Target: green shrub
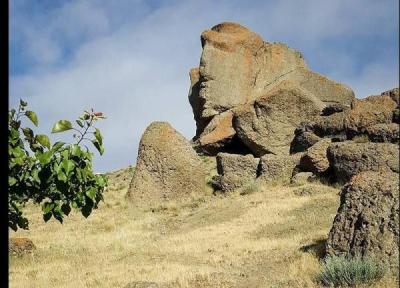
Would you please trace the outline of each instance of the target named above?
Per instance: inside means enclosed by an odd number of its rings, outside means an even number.
[[[381,279],[387,271],[385,265],[370,257],[362,257],[358,256],[350,258],[351,257],[337,256],[327,257],[322,264],[322,272],[316,277],[316,281],[326,286],[353,285],[370,283]]]
[[[37,134],[24,124],[23,120],[29,120],[37,127],[39,122],[36,113],[27,109],[27,103],[21,100],[18,109],[10,109],[8,117],[8,161],[9,165],[8,176],[8,219],[9,227],[15,231],[19,228],[29,229],[29,221],[23,214],[23,207],[30,201],[42,207],[43,219],[47,222],[52,216],[62,224],[64,216],[68,216],[72,208],[81,212],[84,217],[88,217],[94,209],[98,208],[99,201],[103,200],[103,192],[107,184],[107,178],[103,175],[94,173],[92,167],[93,154],[85,144],[90,141],[102,156],[104,151],[103,140],[100,130],[94,127],[95,122],[105,118],[101,112],[85,111],[75,122],[78,126],[74,127],[69,120],[61,120],[55,123],[51,132],[56,133],[72,130],[79,134],[74,134],[75,142],[70,144],[59,141],[52,144],[48,136],[44,134]]]

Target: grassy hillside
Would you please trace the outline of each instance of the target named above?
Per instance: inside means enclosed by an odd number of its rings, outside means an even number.
[[[27,212],[32,218],[30,231],[10,232],[10,236],[30,237],[38,248],[33,254],[20,257],[10,256],[10,287],[123,287],[135,281],[147,281],[160,283],[160,287],[318,287],[313,280],[320,268],[319,262],[327,235],[339,202],[338,189],[318,184],[308,184],[301,186],[283,187],[279,185],[252,188],[244,193],[237,192],[229,195],[210,195],[184,203],[170,203],[156,207],[133,209],[126,200],[125,196],[132,173],[132,168],[110,173],[110,185],[105,194],[105,202],[87,219],[74,213],[61,225],[53,220],[45,224],[38,208],[28,207]],[[372,287],[398,287],[394,279],[387,277]]]

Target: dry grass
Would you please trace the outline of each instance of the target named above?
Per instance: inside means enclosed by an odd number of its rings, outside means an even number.
[[[282,187],[278,185],[258,188],[256,192],[245,195],[234,193],[229,195],[205,196],[186,203],[164,203],[158,207],[149,207],[138,210],[131,208],[124,198],[130,178],[127,171],[116,171],[111,176],[111,184],[105,195],[105,203],[86,220],[77,214],[71,215],[62,226],[53,220],[46,224],[41,220],[40,209],[27,207],[31,220],[31,231],[10,232],[10,236],[30,237],[38,248],[34,254],[19,258],[10,256],[10,287],[125,287],[129,282],[140,281],[156,282],[162,287],[317,287],[314,278],[320,269],[319,258],[323,253],[324,242],[337,209],[339,198],[337,189],[319,184],[307,184],[302,188],[310,188],[314,192],[303,197],[293,192],[299,187]],[[373,287],[397,287],[395,279],[387,277]]]

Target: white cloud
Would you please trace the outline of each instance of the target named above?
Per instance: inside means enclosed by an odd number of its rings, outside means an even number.
[[[74,119],[84,109],[92,107],[107,114],[109,118],[99,125],[105,136],[106,154],[95,158],[96,169],[106,171],[124,167],[135,162],[138,144],[141,134],[151,121],[162,120],[168,121],[189,139],[195,134],[195,124],[187,97],[189,86],[188,70],[198,64],[201,52],[200,32],[220,22],[233,21],[241,23],[263,36],[265,40],[287,42],[294,48],[300,49],[313,64],[312,68],[323,68],[328,75],[351,85],[361,95],[368,95],[395,86],[398,75],[396,66],[387,64],[393,59],[378,54],[372,62],[363,63],[363,59],[354,59],[343,51],[338,51],[333,47],[327,47],[325,41],[339,37],[376,37],[378,31],[383,38],[392,35],[394,29],[392,10],[393,3],[388,1],[386,6],[373,1],[269,1],[251,4],[235,1],[184,1],[158,7],[155,11],[144,1],[74,1],[51,12],[50,21],[43,27],[43,19],[31,25],[31,30],[27,29],[28,24],[22,21],[12,27],[19,38],[28,30],[29,37],[25,38],[27,50],[33,55],[36,64],[24,75],[10,76],[11,103],[15,103],[21,97],[26,99],[42,120],[42,131],[49,131],[55,121],[62,118]],[[61,52],[70,42],[74,43],[72,56],[66,60]],[[64,63],[55,66],[61,59]]]

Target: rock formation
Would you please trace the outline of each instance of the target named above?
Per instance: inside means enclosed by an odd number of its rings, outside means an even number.
[[[163,122],[153,122],[147,128],[140,141],[136,169],[128,191],[128,196],[134,204],[159,204],[165,200],[178,200],[187,198],[192,195],[203,195],[205,187],[205,173],[202,162],[187,140],[167,123]]]
[[[301,54],[283,44],[264,42],[259,35],[238,24],[232,23],[221,23],[201,33],[202,54],[199,67],[191,69],[189,99],[196,123],[196,134],[190,143],[167,123],[154,122],[146,130],[141,139],[136,169],[128,194],[134,203],[158,204],[164,200],[178,200],[194,195],[203,195],[205,188],[205,174],[209,176],[213,185],[223,192],[231,192],[256,181],[268,184],[274,182],[303,184],[321,178],[346,184],[342,190],[341,203],[327,242],[327,252],[332,255],[349,254],[375,255],[391,261],[398,259],[399,215],[398,205],[399,141],[399,88],[361,99],[356,99],[351,89],[309,70]],[[197,153],[216,156],[218,175],[209,175]],[[310,194],[300,187],[298,195],[304,196]]]
[[[301,54],[283,44],[264,42],[259,35],[238,24],[232,23],[221,23],[201,33],[202,53],[199,66],[190,71],[190,86],[189,97],[197,127],[195,136],[191,144],[167,123],[154,122],[148,127],[141,140],[136,170],[127,195],[135,202],[154,203],[171,199],[182,199],[191,195],[198,195],[204,192],[205,173],[203,165],[196,152],[216,156],[218,176],[214,178],[219,189],[226,192],[235,190],[257,179],[266,183],[274,181],[301,183],[314,180],[316,176],[344,183],[352,179],[343,189],[340,207],[329,237],[328,252],[332,254],[377,252],[386,255],[394,255],[393,240],[399,230],[392,220],[399,215],[395,206],[394,175],[399,172],[399,88],[394,89],[362,99],[356,99],[351,89],[309,70]],[[387,229],[389,237],[379,247]]]
[[[370,172],[362,172],[353,177],[349,183],[342,188],[340,206],[331,228],[327,242],[327,251],[328,255],[366,255],[380,258],[385,261],[393,264],[398,265],[399,258],[399,175],[391,172]]]
[[[200,61],[200,67],[190,70],[191,86],[189,93],[189,101],[192,106],[197,128],[195,140],[206,136],[205,131],[215,129],[207,129],[207,124],[216,127],[216,121],[211,120],[228,110],[233,112],[241,106],[256,101],[265,107],[269,105],[268,97],[271,98],[272,114],[271,119],[281,117],[273,121],[270,129],[267,123],[265,129],[271,131],[276,128],[273,124],[286,119],[280,115],[276,109],[287,100],[294,104],[298,101],[303,103],[311,101],[316,102],[314,108],[323,109],[325,105],[338,104],[348,108],[355,95],[350,88],[310,71],[302,57],[301,53],[282,44],[264,42],[259,35],[238,24],[226,22],[217,25],[203,32],[201,36],[201,41],[203,49]],[[295,89],[303,92],[288,92],[284,95],[271,97],[266,94],[275,89],[283,81],[292,83]],[[216,138],[217,142],[224,142],[223,134],[227,139],[232,138],[232,127],[222,120],[222,127],[219,131],[227,130],[223,133],[218,133],[220,137]],[[286,105],[288,116],[293,108],[295,115],[301,107]],[[291,118],[286,125],[285,121],[282,126],[298,125]],[[304,97],[296,98],[294,93],[301,93]],[[211,151],[214,156],[219,151]],[[238,128],[234,131],[244,131]],[[210,153],[205,146],[205,152]]]

